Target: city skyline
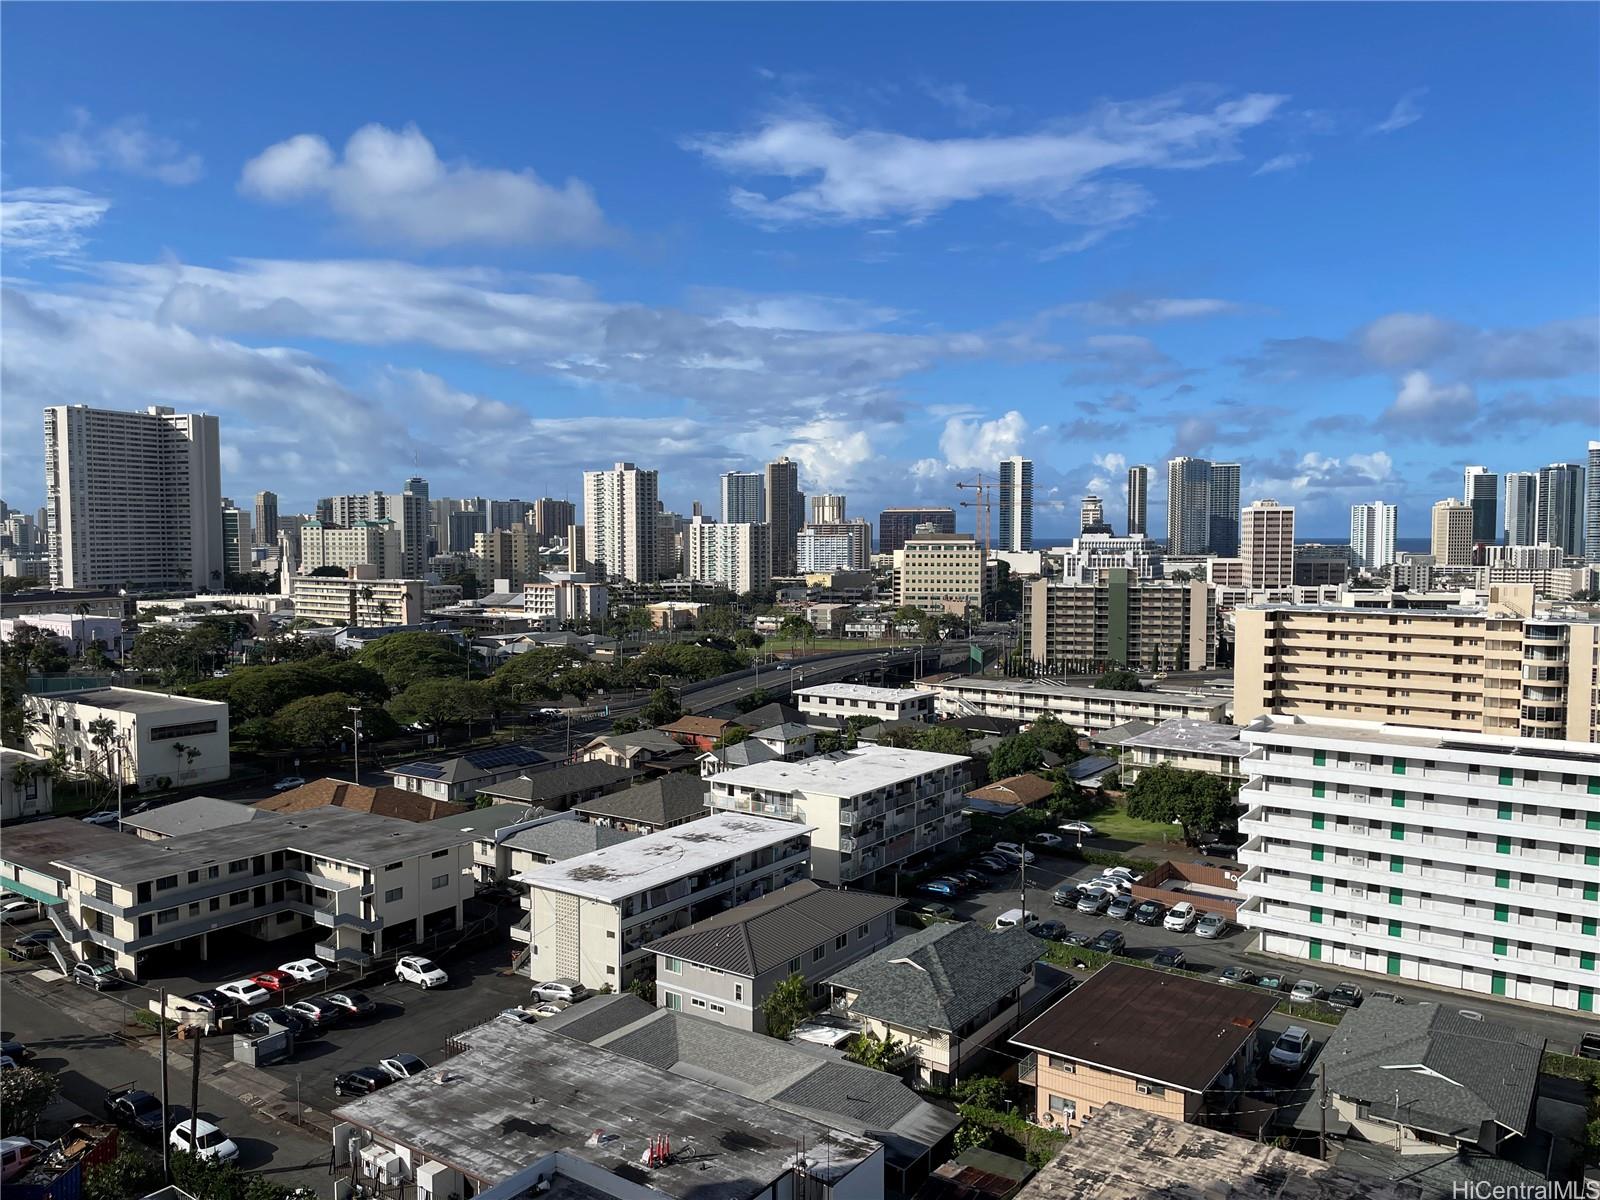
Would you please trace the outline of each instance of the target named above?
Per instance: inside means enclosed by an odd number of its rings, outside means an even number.
[[[1247,11],[1169,9],[1153,29],[1126,9],[1026,9],[990,14],[990,43],[974,51],[948,11],[925,9],[909,36],[897,10],[841,9],[827,37],[796,13],[751,9],[720,19],[716,51],[696,45],[696,14],[641,11],[595,79],[570,51],[600,37],[603,13],[506,7],[462,13],[482,63],[436,62],[437,11],[304,10],[291,30],[253,10],[14,10],[2,94],[8,114],[6,498],[26,510],[44,499],[38,416],[48,402],[138,410],[155,402],[223,418],[225,489],[242,502],[264,490],[297,512],[331,489],[397,488],[404,474],[426,475],[437,495],[580,495],[582,472],[629,460],[659,470],[666,507],[717,506],[710,480],[787,455],[799,465],[799,491],[848,493],[859,510],[957,503],[954,484],[1017,454],[1035,461],[1040,533],[1092,491],[1122,530],[1126,468],[1182,454],[1241,463],[1240,496],[1296,505],[1303,536],[1337,536],[1355,502],[1398,503],[1401,538],[1427,536],[1430,509],[1477,463],[1500,475],[1583,458],[1596,411],[1593,278],[1597,168],[1563,148],[1595,140],[1592,8],[1459,9],[1444,43],[1428,10],[1284,10],[1290,49],[1280,64],[1235,46]],[[1477,84],[1513,51],[1542,61],[1513,115]],[[537,97],[583,87],[594,102],[571,124],[517,120],[532,73]],[[203,41],[221,85],[200,114],[178,61]],[[313,81],[336,59],[361,86],[287,88],[271,63],[292,57]],[[1562,174],[1532,195],[1515,181],[1534,163]],[[714,65],[705,90],[687,95],[670,76]],[[1380,193],[1384,219],[1352,226],[1347,215]],[[1480,223],[1503,200],[1525,216],[1513,227]],[[1165,529],[1165,488],[1150,493],[1147,528]],[[1010,174],[989,159],[1029,151]],[[647,91],[652,121],[630,120]]]

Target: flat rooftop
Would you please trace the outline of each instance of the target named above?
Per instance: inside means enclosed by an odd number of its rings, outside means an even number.
[[[394,861],[473,841],[471,833],[331,806],[290,814],[259,811],[252,822],[154,841],[118,835],[118,844],[101,850],[75,847],[56,860],[60,865],[111,882],[131,885],[167,874],[284,849],[288,849],[362,867],[377,868]]]
[[[459,1035],[470,1047],[434,1070],[397,1083],[336,1110],[334,1116],[450,1166],[484,1185],[499,1182],[555,1150],[579,1158],[632,1184],[683,1200],[751,1200],[790,1170],[802,1138],[813,1175],[834,1184],[878,1151],[878,1143],[537,1026],[495,1020]],[[675,1158],[667,1165],[651,1170],[638,1162],[650,1137],[668,1135]]]
[[[757,788],[786,793],[803,792],[842,797],[853,796],[916,778],[929,772],[969,762],[965,756],[863,744],[849,751],[837,751],[792,762],[770,761],[719,773],[710,779],[714,793],[725,785],[744,788]]]
[[[77,691],[44,694],[38,698],[54,701],[62,701],[136,714],[167,712],[179,709],[227,710],[226,703],[125,687],[104,687]]]
[[[0,842],[0,862],[25,868],[65,880],[67,873],[56,864],[64,855],[90,853],[102,850],[119,850],[137,840],[112,828],[88,824],[76,818],[56,817],[6,826]]]
[[[828,683],[803,687],[795,690],[794,697],[822,696],[869,701],[900,703],[912,699],[935,696],[935,691],[925,688],[888,688],[852,683]]]
[[[516,877],[518,883],[610,903],[754,852],[812,832],[816,826],[746,814],[720,813],[531,870]]]
[[[1241,741],[1241,727],[1186,718],[1174,718],[1163,722],[1154,728],[1120,742],[1123,748],[1144,748],[1219,755],[1242,758],[1249,753],[1250,747]]]
[[[1051,697],[1067,697],[1136,703],[1159,703],[1171,706],[1210,710],[1226,703],[1226,697],[1215,697],[1160,691],[1134,692],[1067,684],[1045,679],[986,678],[963,676],[934,685],[937,690],[982,691]]]
[[[1364,743],[1375,748],[1397,747],[1421,750],[1448,750],[1489,755],[1542,758],[1557,762],[1582,762],[1593,768],[1600,756],[1594,744],[1579,741],[1520,737],[1422,728],[1390,724],[1378,724],[1330,719],[1303,720],[1268,716],[1269,725],[1252,723],[1239,731],[1244,734]]]

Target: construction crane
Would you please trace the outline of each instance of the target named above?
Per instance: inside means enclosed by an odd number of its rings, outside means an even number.
[[[975,509],[974,539],[983,545],[984,561],[988,561],[991,555],[990,518],[996,500],[995,494],[999,489],[999,481],[991,477],[987,479],[981,472],[973,481],[958,481],[955,485],[958,489],[975,491],[978,497],[973,500],[963,500],[959,502],[959,507]],[[1029,502],[1032,508],[1071,508],[1082,503],[1077,500],[1031,498]]]

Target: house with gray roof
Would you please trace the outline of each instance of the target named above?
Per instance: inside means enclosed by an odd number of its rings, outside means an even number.
[[[591,824],[575,818],[574,814],[558,814],[568,819],[557,819],[541,822],[511,834],[502,843],[510,853],[510,869],[516,874],[537,866],[562,861],[637,838],[638,833]]]
[[[650,1007],[636,996],[625,994],[597,998],[539,1023],[538,1029],[573,1039],[678,1076],[686,1077],[811,1122],[874,1140],[885,1148],[885,1191],[910,1196],[944,1156],[960,1117],[923,1101],[899,1077],[844,1061],[816,1047],[774,1040],[748,1031],[736,1031],[678,1011]]]
[[[599,735],[583,746],[578,753],[579,761],[594,761],[641,770],[648,762],[672,758],[682,753],[684,746],[659,729],[646,729],[623,733]]]
[[[731,745],[720,746],[704,752],[698,756],[699,771],[701,778],[708,778],[722,771],[783,759],[782,751],[763,742],[749,738]]]
[[[1040,962],[1047,944],[1018,927],[997,932],[978,922],[938,923],[905,936],[827,978],[832,1013],[855,1021],[863,1034],[904,1044],[924,1085],[945,1086],[982,1066],[984,1048],[1016,1029],[1023,1019],[1068,985],[1060,973]]]
[[[247,803],[240,803],[207,796],[196,796],[136,815],[124,817],[122,821],[123,830],[132,832],[141,839],[152,841],[249,823],[267,814]]]
[[[709,788],[702,780],[683,774],[669,774],[573,806],[573,811],[584,821],[640,833],[653,833],[698,819],[709,813],[705,801]]]
[[[894,913],[901,901],[870,892],[828,888],[804,879],[759,898],[704,919],[648,945],[655,955],[656,1004],[741,1029],[767,1032],[763,1006],[772,990],[794,973],[804,976],[816,1002],[829,993],[824,980],[836,971],[889,944],[895,937]]]
[[[504,780],[481,789],[479,794],[488,796],[493,802],[543,806],[548,811],[564,811],[578,804],[622,789],[638,779],[639,772],[632,768],[599,761],[583,761]]]
[[[459,803],[471,800],[494,784],[517,777],[544,765],[549,761],[543,753],[527,745],[504,745],[469,751],[453,758],[406,763],[386,770],[395,787],[427,796],[433,799]]]

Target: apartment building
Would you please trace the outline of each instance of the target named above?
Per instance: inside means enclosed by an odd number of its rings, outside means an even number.
[[[721,507],[721,521],[726,524],[759,524],[765,520],[765,494],[764,475],[759,472],[725,472],[720,477]]]
[[[74,692],[29,695],[25,703],[40,723],[29,732],[29,749],[40,754],[61,748],[74,769],[94,772],[141,791],[222,781],[230,776],[229,707],[225,702],[196,699],[122,687],[105,687]]]
[[[1228,782],[1242,782],[1244,775],[1242,763],[1250,748],[1241,741],[1241,731],[1237,726],[1174,717],[1155,727],[1122,739],[1118,747],[1122,787],[1130,787],[1145,770],[1162,765],[1215,775]]]
[[[825,493],[811,496],[809,502],[810,523],[823,525],[846,524],[846,496],[842,494],[833,494]],[[861,523],[866,525],[865,518],[856,518]]]
[[[962,612],[968,605],[982,607],[987,573],[982,548],[970,534],[949,534],[936,536],[916,535],[907,538],[902,547],[894,553],[896,607],[915,606],[929,612]]]
[[[765,589],[771,581],[774,546],[771,527],[765,523],[719,524],[698,517],[693,519],[684,532],[687,545],[687,573],[690,580],[724,586],[738,596]]]
[[[1563,1009],[1593,1012],[1600,983],[1600,761],[1589,743],[1528,739],[1323,719],[1286,719],[1246,727],[1248,781],[1240,794],[1243,874],[1238,920],[1258,936],[1261,949],[1339,970],[1358,970]]]
[[[1559,545],[1572,555],[1583,555],[1585,543],[1586,468],[1578,463],[1554,463],[1539,469],[1536,474],[1536,495],[1534,541]]]
[[[570,500],[542,497],[532,503],[529,508],[541,545],[548,546],[556,539],[565,538],[576,519],[576,509]]]
[[[849,683],[831,683],[811,686],[795,690],[793,700],[804,714],[840,721],[852,716],[870,716],[885,721],[930,721],[934,719],[935,692],[919,688],[888,688]]]
[[[1435,503],[1431,510],[1432,528],[1430,551],[1436,563],[1441,566],[1466,566],[1472,564],[1473,538],[1473,510],[1467,503],[1450,496]]]
[[[657,580],[659,563],[657,510],[658,472],[637,468],[632,462],[618,462],[609,470],[584,471],[584,559],[596,565],[600,578],[619,577],[635,583],[648,583]]]
[[[300,528],[299,568],[307,573],[323,567],[369,567],[375,576],[382,578],[402,577],[406,558],[402,538],[393,521],[386,518],[358,519],[349,526],[339,526],[317,520],[308,521]]]
[[[1180,718],[1211,723],[1226,723],[1231,702],[1227,696],[1193,695],[1159,691],[1132,692],[1070,685],[1050,680],[960,677],[930,684],[936,695],[936,711],[941,717],[984,716],[1031,722],[1047,715],[1067,724],[1082,733],[1096,734],[1129,721],[1156,723]]]
[[[253,538],[249,511],[236,507],[229,498],[224,498],[220,517],[223,536],[223,566],[225,574],[244,573],[253,569]]]
[[[296,618],[323,624],[352,625],[367,627],[416,624],[424,620],[428,607],[428,585],[420,578],[345,578],[329,576],[300,576],[292,580],[292,593]]]
[[[1127,532],[1129,536],[1148,534],[1148,492],[1150,469],[1147,465],[1136,465],[1128,468],[1126,490]]]
[[[135,977],[180,972],[195,959],[207,959],[213,934],[275,940],[318,926],[329,934],[314,952],[330,963],[360,963],[461,924],[463,900],[472,894],[470,834],[330,806],[292,815],[256,811],[253,821],[152,841],[128,837],[123,845],[63,854],[54,864],[67,872],[64,903],[50,908],[50,918],[76,958],[109,963]]]
[[[848,522],[808,524],[799,531],[796,543],[796,570],[801,573],[842,570],[868,570],[871,558],[871,529],[865,520],[859,520]]]
[[[771,531],[771,574],[785,576],[795,572],[795,546],[798,533],[805,520],[805,496],[799,489],[798,465],[786,456],[781,456],[764,467],[764,519]]]
[[[593,989],[623,990],[653,963],[648,944],[722,910],[768,894],[808,877],[811,826],[762,816],[723,812],[523,873],[516,881],[527,888],[528,923],[513,930],[513,938],[529,943],[528,968],[534,979],[573,978]]]
[[[1294,546],[1295,510],[1270,499],[1255,500],[1241,512],[1241,541],[1240,556],[1244,566],[1244,586],[1253,589],[1286,588],[1295,584],[1295,550]]]
[[[770,761],[711,775],[706,805],[714,811],[746,813],[804,823],[811,832],[811,876],[825,883],[866,886],[879,871],[890,869],[917,854],[947,845],[966,831],[968,824],[962,813],[968,761],[967,757],[863,744],[851,750],[819,755],[796,762]]]
[[[1059,560],[1058,576],[1064,582],[1093,584],[1099,581],[1103,572],[1117,568],[1129,570],[1140,580],[1159,579],[1163,572],[1163,555],[1158,544],[1141,534],[1132,534],[1122,537],[1101,533],[1086,533],[1074,539],[1069,547],[1051,550],[1048,556]]]
[[[1039,670],[1053,675],[1090,673],[1114,665],[1143,670],[1204,670],[1216,665],[1217,619],[1212,587],[1204,582],[1177,583],[1143,580],[1126,567],[1103,570],[1094,584],[1034,580],[1023,589],[1024,651]]]
[[[1350,547],[1354,566],[1361,570],[1376,571],[1395,562],[1395,544],[1397,509],[1395,505],[1379,501],[1351,506]]]
[[[568,579],[555,580],[535,580],[523,584],[523,607],[526,615],[553,623],[598,619],[606,616],[609,606],[609,592],[606,584],[581,582]]]
[[[878,529],[878,554],[889,554],[902,548],[907,540],[915,535],[919,526],[928,525],[933,527],[933,531],[942,535],[954,534],[956,530],[955,509],[948,507],[896,507],[885,508],[880,513]]]
[[[536,526],[518,520],[505,527],[474,535],[473,550],[482,564],[483,581],[506,580],[513,590],[539,578],[542,567],[540,552],[543,543]]]
[[[153,406],[138,412],[93,409],[81,404],[44,408],[46,515],[52,587],[204,591],[221,586],[228,566],[224,563],[219,418],[205,414],[177,414],[171,407]]]
[[[1531,585],[1493,585],[1485,608],[1358,608],[1329,605],[1248,607],[1236,610],[1235,713],[1241,722],[1265,714],[1324,717],[1590,743],[1600,741],[1600,621],[1588,616],[1544,616],[1535,607]]]
[[[1019,455],[1002,459],[999,464],[999,529],[998,548],[1014,552],[1024,552],[1032,549],[1033,508],[1033,461]]]

